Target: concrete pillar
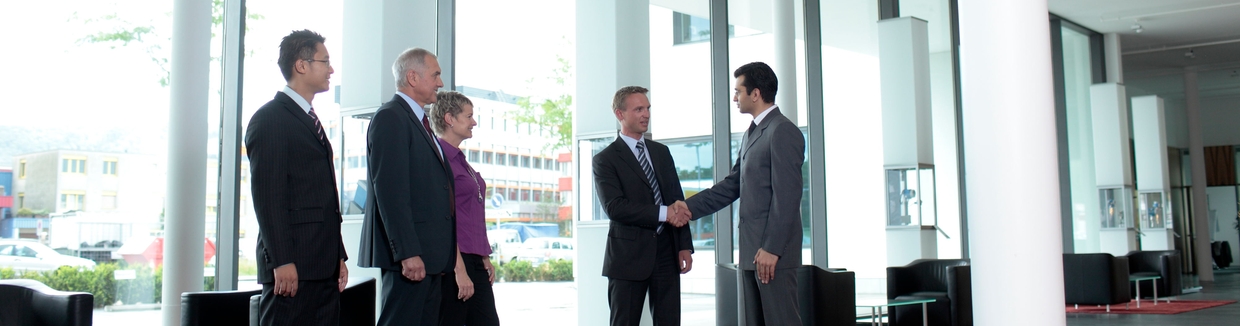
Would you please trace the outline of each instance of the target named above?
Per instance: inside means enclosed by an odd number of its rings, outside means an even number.
[[[1143,230],[1142,250],[1175,250],[1175,237],[1169,214],[1170,179],[1168,171],[1168,156],[1166,136],[1166,123],[1163,99],[1155,95],[1132,97],[1132,116],[1135,160],[1138,186],[1138,204],[1140,208],[1137,217],[1139,228]]]
[[[173,28],[171,70],[167,171],[162,298],[163,325],[179,325],[181,318],[181,293],[203,290],[205,217],[207,142],[207,117],[210,74],[212,7],[208,1],[176,0],[173,5]]]
[[[1193,213],[1194,252],[1196,268],[1200,282],[1214,282],[1210,245],[1211,232],[1209,228],[1208,208],[1206,190],[1207,186],[1204,151],[1204,141],[1203,136],[1197,74],[1195,70],[1187,69],[1184,76],[1184,90],[1189,139],[1189,146],[1191,166],[1191,201],[1190,208]]]
[[[576,110],[574,116],[574,140],[603,139],[611,142],[618,130],[618,123],[611,109],[613,95],[620,87],[632,85],[650,87],[650,2],[646,0],[578,0],[576,4],[577,38],[577,71]],[[578,325],[607,325],[609,318],[607,291],[608,280],[601,275],[603,258],[609,226],[605,216],[593,216],[594,206],[598,205],[595,198],[593,180],[590,170],[592,153],[586,151],[597,148],[574,146],[577,183],[574,234],[578,241],[577,256],[574,266],[578,292]],[[657,133],[660,126],[674,127],[672,121],[660,120],[654,110],[650,132]],[[658,105],[661,94],[656,88],[649,95],[654,106]],[[645,317],[642,324],[649,324],[649,317]]]
[[[959,0],[959,12],[964,144],[972,272],[974,321],[978,325],[1065,325],[1062,261],[1062,231],[1060,222],[1056,124],[1055,120],[1048,10],[1046,0],[1020,1]],[[1033,283],[1013,280],[1039,280]]]
[[[1120,35],[1115,33],[1108,33],[1103,35],[1103,49],[1105,65],[1106,78],[1106,82],[1123,84],[1122,53]]]
[[[798,121],[799,108],[798,95],[796,53],[795,41],[796,37],[795,29],[794,0],[775,0],[773,10],[773,20],[775,61],[771,65],[779,79],[776,102],[780,109],[781,113],[794,123]]]

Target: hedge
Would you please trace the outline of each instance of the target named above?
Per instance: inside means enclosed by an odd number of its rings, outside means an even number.
[[[97,308],[115,304],[160,303],[162,298],[162,267],[151,268],[144,265],[132,266],[122,263],[100,263],[92,269],[83,269],[67,266],[63,266],[56,270],[44,271],[16,271],[10,268],[0,268],[0,279],[30,279],[38,281],[56,290],[75,292],[88,292],[94,296],[94,303]],[[132,268],[137,276],[131,280],[115,280],[114,271]],[[215,288],[214,276],[205,276],[204,281],[204,290],[211,291]]]
[[[523,261],[519,260],[507,263],[501,266],[493,261],[492,266],[498,266],[498,279],[508,282],[558,281],[570,281],[574,280],[573,273],[573,264],[572,260],[554,259],[535,267],[528,261]]]

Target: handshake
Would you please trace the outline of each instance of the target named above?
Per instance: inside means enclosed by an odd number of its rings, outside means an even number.
[[[667,220],[665,221],[675,227],[680,227],[685,225],[692,219],[692,214],[684,201],[676,201],[675,203],[668,207]]]

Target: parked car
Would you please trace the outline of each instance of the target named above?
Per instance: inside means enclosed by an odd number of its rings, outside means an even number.
[[[493,229],[487,231],[487,235],[492,251],[490,258],[502,265],[515,259],[522,246],[519,235],[517,230],[509,229]]]
[[[536,266],[546,261],[556,259],[573,260],[575,253],[575,240],[571,238],[536,237],[525,240],[516,258],[518,260],[531,262],[532,265]]]
[[[15,239],[0,239],[0,268],[11,268],[17,270],[36,270],[41,271],[57,269],[62,266],[93,268],[97,264],[90,260],[61,254],[50,248],[36,241]]]

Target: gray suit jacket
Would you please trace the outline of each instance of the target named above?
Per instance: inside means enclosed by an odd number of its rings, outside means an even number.
[[[776,269],[793,268],[801,265],[803,231],[800,211],[803,188],[802,167],[804,161],[805,139],[799,128],[774,108],[744,141],[737,161],[726,178],[713,186],[694,195],[686,200],[695,219],[714,213],[739,199],[740,268],[744,270],[755,270],[753,259],[759,247],[780,257]]]

